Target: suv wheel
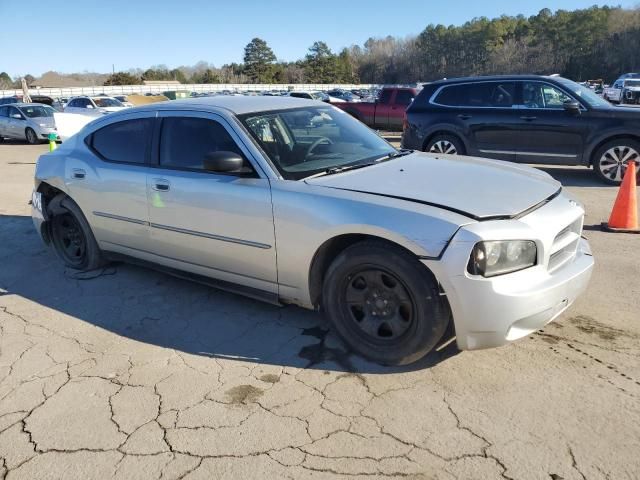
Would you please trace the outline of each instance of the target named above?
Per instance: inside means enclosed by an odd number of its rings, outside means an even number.
[[[465,153],[464,146],[458,138],[452,135],[437,135],[428,141],[424,151],[434,153],[457,155],[461,155]]]
[[[323,307],[335,329],[354,351],[371,360],[386,365],[401,365],[411,363],[421,358],[434,348],[444,334],[449,321],[449,310],[440,297],[437,282],[431,273],[410,253],[381,241],[362,241],[344,250],[333,262],[326,273],[323,286]]]
[[[629,161],[635,161],[637,172],[640,172],[640,143],[634,140],[622,138],[623,139],[609,141],[603,145],[594,153],[593,160],[593,165],[595,172],[600,179],[609,184],[618,185],[621,183]]]

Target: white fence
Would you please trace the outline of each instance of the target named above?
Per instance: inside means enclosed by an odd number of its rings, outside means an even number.
[[[29,95],[44,95],[54,97],[68,97],[80,95],[89,95],[104,94],[111,95],[141,93],[160,93],[166,91],[213,92],[226,91],[259,91],[284,90],[309,91],[328,90],[336,88],[349,89],[368,89],[379,85],[369,84],[182,84],[178,85],[172,84],[155,84],[150,85],[106,86],[75,87],[61,88],[29,88]],[[22,95],[22,89],[13,89],[11,90],[0,90],[0,97]]]

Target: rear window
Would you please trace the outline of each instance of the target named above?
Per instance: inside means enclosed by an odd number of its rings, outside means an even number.
[[[106,160],[115,162],[136,163],[143,164],[145,160],[147,152],[147,148],[152,130],[152,124],[153,120],[149,118],[128,120],[108,125],[93,133],[90,139],[90,144],[95,151]]]
[[[484,82],[480,83],[475,83],[445,86],[436,96],[434,103],[447,106],[468,107],[502,107],[509,108],[513,106],[515,98],[515,82]]]

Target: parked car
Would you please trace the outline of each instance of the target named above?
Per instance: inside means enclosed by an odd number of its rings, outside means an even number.
[[[301,98],[311,100],[324,101],[322,102],[329,103],[330,101],[330,96],[322,92],[317,92],[295,91],[288,92],[288,96],[296,98]]]
[[[54,99],[48,96],[42,95],[30,95],[30,103],[36,103],[43,104],[51,106],[54,102]],[[12,96],[0,98],[0,105],[9,104],[20,103],[24,103],[23,95],[15,95]]]
[[[335,329],[356,352],[386,365],[414,362],[439,344],[452,321],[460,349],[492,348],[531,334],[564,311],[587,286],[593,264],[587,241],[581,237],[584,212],[581,206],[564,194],[561,184],[543,172],[502,162],[399,151],[361,123],[332,106],[296,98],[219,96],[130,109],[97,119],[37,163],[31,213],[38,232],[69,267],[81,270],[98,269],[108,258],[133,259],[179,275],[278,304],[296,304],[310,309],[322,308]]]
[[[495,76],[454,79],[435,82],[426,86],[407,110],[402,140],[402,147],[438,153],[472,155],[524,163],[592,166],[600,179],[606,183],[617,184],[621,182],[629,160],[640,160],[640,111],[630,108],[614,107],[590,89],[562,77],[528,76]]]
[[[0,141],[5,138],[25,140],[30,144],[36,144],[47,140],[51,133],[57,134],[53,113],[56,111],[48,105],[32,103],[17,103],[0,106]]]
[[[112,97],[114,98],[120,102],[121,102],[123,106],[128,107],[133,107],[134,105],[130,102],[128,101],[127,96],[128,95],[116,95]]]
[[[613,103],[624,104],[636,104],[640,103],[640,74],[625,74],[614,82],[612,86],[603,89],[603,98]]]
[[[417,90],[413,88],[395,87],[388,87],[381,90],[378,98],[373,102],[348,102],[336,104],[337,107],[342,109],[354,117],[371,127],[375,128],[391,130],[402,130],[404,114],[406,109],[417,95]]]
[[[89,115],[98,115],[107,114],[128,108],[118,100],[112,97],[104,96],[78,96],[70,99],[66,106],[64,108],[64,113],[73,113]]]

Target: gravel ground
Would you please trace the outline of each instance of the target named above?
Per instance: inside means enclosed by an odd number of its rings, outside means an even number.
[[[589,291],[549,327],[507,347],[477,352],[457,352],[452,346],[408,368],[381,368],[350,354],[330,332],[321,315],[293,307],[277,308],[141,268],[117,264],[89,276],[66,271],[53,253],[41,244],[33,228],[28,207],[35,159],[47,146],[0,145],[0,479],[150,479],[269,478],[574,479],[635,479],[640,473],[640,236],[602,233],[595,226],[607,217],[617,189],[600,185],[588,170],[579,168],[547,168],[587,207],[586,229],[597,263]]]

